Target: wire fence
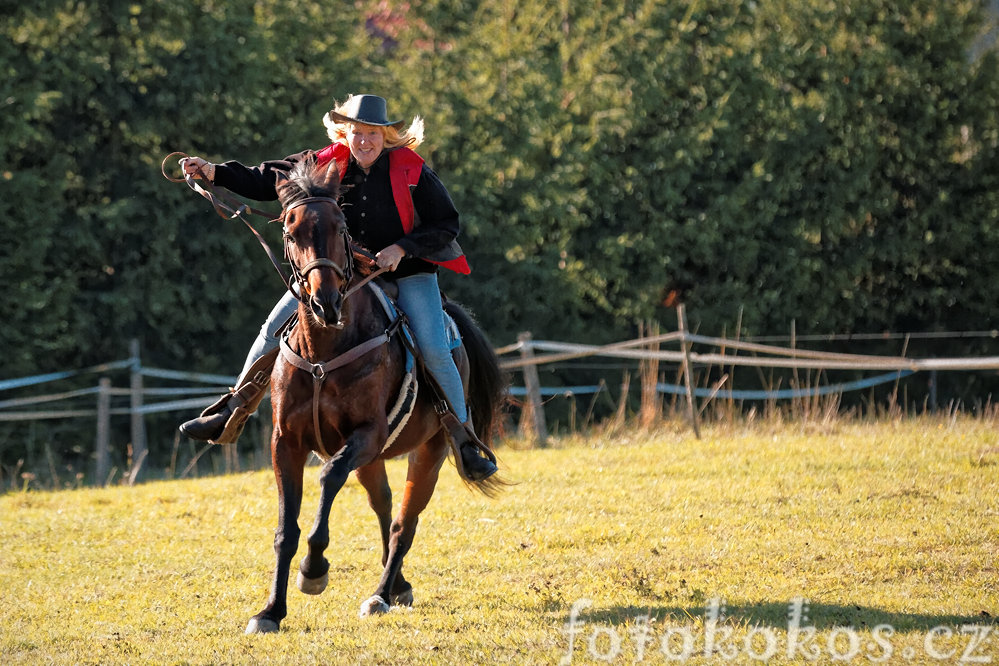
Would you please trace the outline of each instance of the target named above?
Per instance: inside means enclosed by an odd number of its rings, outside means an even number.
[[[738,340],[694,334],[688,331],[684,307],[677,308],[679,330],[605,345],[593,345],[535,340],[526,332],[513,344],[497,349],[505,369],[523,371],[524,386],[512,388],[511,393],[525,400],[520,429],[531,430],[538,445],[548,438],[543,398],[558,395],[592,394],[607,390],[607,383],[573,386],[541,387],[537,372],[538,367],[586,358],[603,357],[643,362],[670,362],[680,367],[683,383],[646,382],[642,392],[683,396],[687,398],[687,411],[694,431],[699,435],[695,399],[722,399],[748,401],[775,401],[838,395],[891,383],[921,372],[929,373],[933,378],[940,371],[978,371],[999,369],[999,356],[917,358],[895,355],[870,355],[809,350],[796,346],[805,339],[816,341],[905,340],[906,344],[913,339],[999,338],[999,331],[912,334],[892,333],[862,335],[773,337],[792,343],[786,347],[760,343],[761,338]],[[695,371],[715,367],[733,369],[737,366],[791,370],[878,372],[865,378],[819,385],[743,390],[721,387],[724,382],[702,387],[696,386]],[[660,349],[664,345],[673,345],[679,349]],[[931,378],[930,389],[935,390],[937,382]],[[935,405],[935,395],[927,399]],[[645,395],[643,402],[652,402]]]
[[[496,349],[502,367],[516,377],[509,393],[522,401],[520,428],[529,432],[540,445],[548,439],[544,400],[556,396],[596,394],[609,390],[605,380],[595,384],[542,386],[537,369],[587,359],[601,358],[630,363],[669,363],[681,368],[682,383],[667,383],[657,376],[653,386],[642,386],[658,395],[685,396],[693,427],[697,430],[695,401],[715,399],[775,401],[841,394],[887,384],[920,372],[999,370],[999,356],[938,358],[851,354],[810,350],[796,346],[802,341],[910,339],[917,334],[893,334],[796,337],[793,346],[780,346],[752,340],[736,340],[688,333],[681,305],[678,330],[604,345],[591,345],[533,339],[529,333],[522,334],[516,343]],[[129,416],[131,426],[132,456],[141,461],[147,453],[145,419],[150,414],[200,411],[228,390],[237,377],[148,367],[142,364],[137,341],[132,341],[129,358],[79,369],[0,380],[0,395],[43,385],[70,381],[79,386],[81,376],[97,376],[94,386],[0,400],[0,422],[87,419],[95,420],[96,476],[101,479],[107,472],[112,418]],[[845,370],[875,373],[867,377],[820,385],[754,389],[737,389],[728,385],[698,386],[693,376],[697,368],[736,366],[816,371]],[[996,330],[949,334],[953,337],[999,337]],[[127,386],[115,386],[110,377],[128,376]],[[184,384],[179,386],[149,385],[166,382]]]

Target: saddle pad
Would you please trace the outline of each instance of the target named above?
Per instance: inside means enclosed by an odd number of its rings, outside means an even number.
[[[408,372],[405,377],[397,401],[388,415],[388,424],[389,434],[382,449],[383,452],[388,449],[408,422],[414,408],[419,387],[417,382],[416,373]]]
[[[378,299],[390,322],[394,322],[399,316],[399,311],[395,303],[386,293],[383,289],[374,282],[369,282],[366,286],[371,289]],[[410,350],[416,348],[415,341],[409,328],[405,321],[400,330],[401,334],[406,337],[406,342],[404,345],[406,356],[406,373],[410,375],[415,364],[415,360]]]
[[[447,337],[449,346],[449,350],[453,350],[461,346],[462,342],[460,332],[454,319],[445,311],[444,313]]]

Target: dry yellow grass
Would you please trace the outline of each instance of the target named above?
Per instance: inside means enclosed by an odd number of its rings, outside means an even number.
[[[416,607],[361,621],[356,610],[378,583],[380,546],[375,519],[358,484],[352,480],[333,506],[330,587],[318,598],[289,590],[289,614],[278,635],[243,636],[244,625],[265,601],[272,568],[276,501],[271,472],[139,486],[0,495],[0,628],[0,655],[4,664],[313,664],[665,663],[670,656],[692,663],[745,663],[764,656],[772,663],[865,663],[888,656],[889,663],[959,663],[964,654],[999,661],[999,570],[999,447],[993,427],[984,421],[960,418],[870,424],[842,422],[815,429],[799,425],[705,428],[699,441],[681,426],[586,439],[567,439],[546,450],[501,449],[502,460],[514,485],[497,501],[470,494],[448,469],[425,516],[405,569],[416,593]],[[310,467],[301,526],[307,532],[316,503],[315,469]],[[402,460],[390,462],[389,475],[397,487],[406,470]],[[578,622],[573,633],[566,630],[574,606]],[[789,622],[788,609],[805,617]]]

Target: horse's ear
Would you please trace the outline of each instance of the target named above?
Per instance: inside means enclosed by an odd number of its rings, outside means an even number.
[[[291,180],[283,171],[275,171],[275,183],[274,187],[279,199],[283,206],[287,188],[291,184]]]
[[[337,161],[333,158],[328,164],[325,172],[323,176],[323,183],[326,188],[334,192],[337,190],[340,180],[340,173]]]

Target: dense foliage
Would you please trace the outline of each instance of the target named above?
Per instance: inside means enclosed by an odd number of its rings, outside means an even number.
[[[421,151],[441,175],[464,215],[463,244],[475,268],[471,278],[443,280],[448,293],[470,305],[498,345],[527,330],[542,338],[602,341],[629,337],[640,319],[675,321],[662,299],[677,289],[702,332],[716,333],[740,320],[744,334],[784,333],[792,320],[800,333],[996,328],[999,287],[986,267],[999,248],[997,169],[999,77],[995,53],[980,46],[987,16],[981,0],[746,0],[548,2],[540,0],[360,0],[332,5],[274,0],[125,1],[42,0],[27,4],[5,1],[0,36],[0,197],[3,378],[123,358],[133,337],[153,365],[233,374],[265,313],[282,288],[251,236],[236,222],[221,221],[199,197],[161,178],[159,161],[172,150],[253,163],[327,142],[320,118],[334,100],[362,91],[385,95],[395,116],[424,115],[429,138]]]

